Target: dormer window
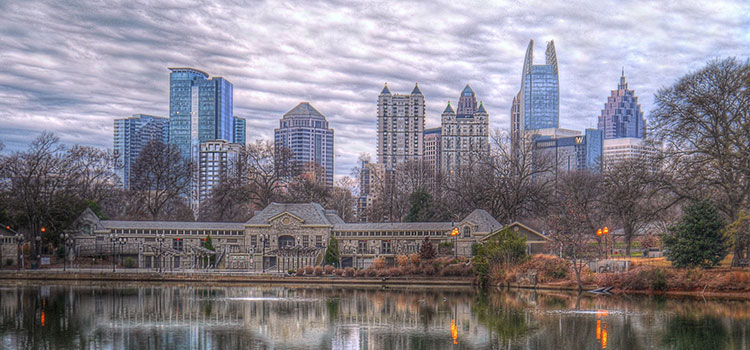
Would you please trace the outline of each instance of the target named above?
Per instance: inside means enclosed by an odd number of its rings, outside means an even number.
[[[471,227],[469,226],[465,226],[463,231],[463,237],[466,238],[470,238],[471,236]]]

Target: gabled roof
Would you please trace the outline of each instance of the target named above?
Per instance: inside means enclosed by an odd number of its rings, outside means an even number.
[[[448,104],[443,112],[443,114],[449,113],[450,114],[455,114],[455,112],[450,103],[449,101]]]
[[[258,213],[245,224],[248,225],[269,225],[269,220],[285,212],[295,216],[304,221],[304,225],[317,225],[334,226],[329,217],[337,214],[328,213],[319,203],[271,203],[264,209]],[[342,220],[340,218],[334,221]]]
[[[487,112],[483,105],[483,104],[480,100],[480,104],[477,110],[477,113],[480,113],[487,114]]]
[[[415,83],[415,86],[411,93],[413,95],[422,95],[422,93],[418,86],[418,83]]]
[[[476,209],[470,213],[460,224],[467,222],[470,222],[478,226],[476,230],[478,232],[482,232],[491,233],[499,230],[502,226],[495,218],[486,211],[482,209]]]
[[[309,117],[316,118],[325,119],[324,115],[323,115],[308,102],[302,102],[283,115],[284,118],[293,117]]]
[[[532,234],[541,237],[543,240],[548,241],[552,241],[551,239],[543,234],[532,228],[517,221],[506,226],[496,230],[492,231],[492,233],[484,237],[482,237],[480,241],[484,242],[488,240],[488,239],[496,234],[503,229],[507,228],[511,228],[515,226],[519,226],[523,228]]]
[[[390,95],[391,93],[390,88],[389,90],[388,86],[386,82],[385,85],[383,89],[380,94],[386,94]]]
[[[472,95],[475,95],[474,91],[473,91],[469,85],[468,83],[463,90],[462,93],[462,95],[466,95],[464,94],[469,93]]]

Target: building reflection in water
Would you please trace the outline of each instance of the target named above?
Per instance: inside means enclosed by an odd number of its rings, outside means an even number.
[[[686,349],[710,348],[714,349],[749,348],[750,304],[741,302],[704,302],[688,299],[630,298],[581,296],[557,293],[509,292],[478,292],[472,289],[396,288],[382,289],[378,287],[243,286],[205,287],[192,284],[145,284],[136,286],[111,284],[73,284],[44,287],[35,285],[11,284],[0,288],[0,347],[11,349],[105,349],[213,349],[236,348],[263,349],[464,349],[635,349],[670,348],[675,343]],[[595,344],[590,337],[583,334],[596,334]]]

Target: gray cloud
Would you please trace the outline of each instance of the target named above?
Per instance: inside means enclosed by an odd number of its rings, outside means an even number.
[[[140,113],[168,115],[168,66],[192,66],[233,82],[235,114],[248,118],[249,139],[271,138],[280,116],[301,101],[309,101],[325,115],[336,132],[336,175],[348,175],[360,152],[376,153],[376,97],[386,81],[394,92],[409,93],[417,81],[426,97],[428,110],[427,126],[437,126],[446,101],[455,101],[464,85],[469,82],[490,113],[493,128],[508,128],[510,104],[519,87],[522,61],[529,38],[536,39],[536,62],[543,61],[544,41],[555,40],[560,64],[561,94],[561,127],[580,129],[593,126],[610,90],[615,88],[623,65],[631,88],[635,89],[645,111],[651,110],[655,91],[716,57],[737,56],[746,60],[750,45],[750,7],[745,1],[705,2],[627,2],[617,1],[557,2],[536,0],[528,2],[362,2],[337,1],[325,2],[230,1],[213,3],[173,1],[76,2],[72,1],[0,2],[0,139],[9,151],[25,148],[32,136],[46,129],[57,133],[64,142],[112,147],[113,119]]]

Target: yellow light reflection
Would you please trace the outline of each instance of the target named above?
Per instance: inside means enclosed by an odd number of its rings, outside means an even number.
[[[453,340],[453,344],[457,344],[457,328],[455,324],[455,320],[452,319],[451,322],[451,333]]]

